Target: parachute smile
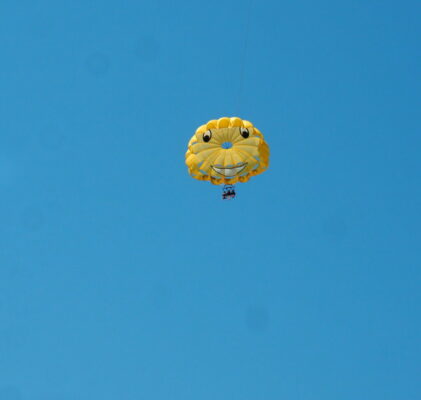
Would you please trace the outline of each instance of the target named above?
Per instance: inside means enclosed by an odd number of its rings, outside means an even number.
[[[214,171],[221,175],[228,177],[232,177],[239,174],[247,165],[247,163],[242,163],[242,164],[232,167],[217,167],[213,165],[211,166]]]

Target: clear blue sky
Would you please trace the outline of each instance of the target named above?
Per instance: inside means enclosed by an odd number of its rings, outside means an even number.
[[[67,1],[1,0],[0,11],[0,400],[417,400],[421,398],[420,148],[421,142],[420,3],[416,1],[251,1],[248,25],[248,1]],[[220,187],[190,179],[183,161],[187,143],[197,126],[213,118],[235,115],[251,120],[263,132],[271,148],[271,167],[267,172],[238,187],[238,198],[231,202],[220,201]]]

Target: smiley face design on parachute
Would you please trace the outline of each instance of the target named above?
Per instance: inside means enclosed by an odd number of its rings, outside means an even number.
[[[267,169],[269,161],[269,149],[260,132],[249,121],[245,121],[238,118],[220,118],[222,119],[209,121],[206,125],[199,127],[189,143],[186,155],[186,163],[193,178],[201,180],[208,180],[215,184],[233,184],[238,181],[245,182],[251,177],[260,173]]]

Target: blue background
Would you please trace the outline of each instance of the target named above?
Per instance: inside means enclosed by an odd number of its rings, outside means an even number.
[[[421,398],[420,245],[420,106],[420,3],[415,1],[202,1],[65,1],[1,0],[0,9],[0,400],[142,399],[221,400],[291,399],[356,400],[416,400]],[[235,115],[251,120],[264,134],[271,148],[271,169],[239,187],[236,201],[220,201],[221,188],[189,178],[184,161],[186,146],[196,127],[211,119]]]

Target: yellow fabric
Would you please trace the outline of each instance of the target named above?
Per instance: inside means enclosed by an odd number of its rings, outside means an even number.
[[[246,182],[252,177],[265,171],[269,165],[269,148],[261,132],[250,122],[236,117],[230,118],[223,117],[217,120],[212,120],[198,128],[188,144],[185,161],[191,176],[195,179],[209,181],[214,184],[234,184],[238,182]],[[221,147],[227,142],[232,148]]]

